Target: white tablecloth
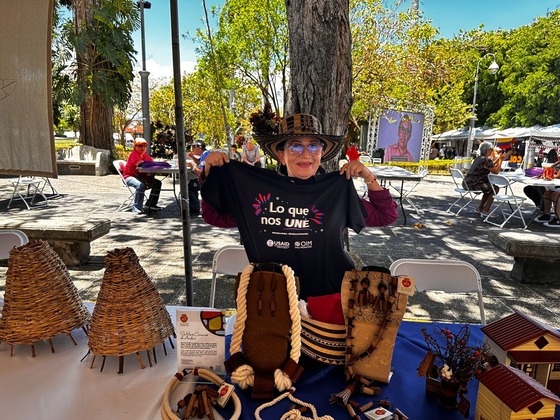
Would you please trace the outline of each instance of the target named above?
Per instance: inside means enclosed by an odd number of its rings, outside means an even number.
[[[0,419],[55,419],[59,420],[80,419],[109,419],[113,420],[136,419],[161,419],[160,408],[164,390],[168,382],[177,371],[177,360],[176,351],[166,339],[167,357],[161,345],[156,348],[157,364],[149,367],[146,352],[140,353],[146,369],[142,369],[135,355],[125,356],[124,374],[118,374],[118,357],[107,357],[103,371],[100,372],[102,357],[97,356],[94,366],[90,369],[93,356],[89,354],[81,363],[80,361],[87,353],[87,337],[81,329],[71,333],[78,345],[74,346],[69,337],[61,334],[52,340],[56,351],[53,355],[47,342],[40,342],[35,345],[36,357],[32,358],[30,346],[18,345],[14,347],[14,356],[10,358],[10,345],[0,344]],[[189,385],[185,384],[176,389],[182,395],[172,398],[173,404],[189,392]],[[176,307],[168,307],[174,324]]]

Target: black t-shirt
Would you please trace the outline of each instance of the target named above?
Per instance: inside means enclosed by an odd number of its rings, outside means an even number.
[[[307,180],[287,177],[270,170],[261,169],[233,161],[223,166],[212,168],[202,187],[202,198],[221,215],[229,214],[235,219],[250,262],[275,262],[289,265],[300,279],[300,298],[305,299],[309,296],[316,296],[339,292],[344,272],[354,268],[351,258],[344,252],[342,234],[347,227],[358,233],[365,225],[366,212],[354,187],[353,182],[335,172],[324,175],[318,175]]]

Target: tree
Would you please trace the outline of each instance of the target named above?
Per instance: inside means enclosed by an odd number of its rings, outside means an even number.
[[[352,29],[353,89],[354,105],[351,113],[356,126],[370,117],[370,113],[386,108],[412,109],[427,105],[435,108],[435,128],[443,131],[463,124],[468,115],[469,108],[464,99],[464,91],[470,72],[470,60],[462,58],[474,52],[472,39],[462,35],[452,40],[436,39],[438,31],[422,19],[417,10],[412,9],[403,11],[401,1],[388,8],[382,0],[352,0],[350,20]]]
[[[499,76],[500,82],[494,97],[486,97],[487,103],[495,105],[490,109],[482,109],[480,119],[494,125],[502,127],[542,125],[557,123],[560,119],[560,10],[555,10],[545,17],[538,18],[531,24],[509,31],[499,31],[486,34],[486,41],[497,55],[500,66]],[[486,87],[482,86],[481,92],[485,93]],[[496,105],[496,97],[500,98]]]
[[[343,134],[346,129],[352,103],[352,75],[351,38],[349,20],[349,0],[302,0],[298,1],[288,0],[286,4],[289,31],[290,81],[286,111],[287,115],[300,112],[313,114],[321,121],[324,131],[330,134]]]
[[[66,35],[74,48],[76,53],[75,73],[77,84],[74,100],[80,107],[80,134],[82,143],[96,147],[111,150],[113,143],[112,128],[113,106],[125,107],[131,95],[131,83],[133,79],[132,65],[135,61],[131,33],[139,27],[139,14],[135,2],[128,0],[75,0],[66,2],[71,4],[73,9],[73,24],[67,26]]]
[[[269,101],[278,113],[282,112],[281,107],[286,93],[288,61],[288,32],[284,2],[280,0],[227,0],[222,8],[216,14],[218,18],[218,28],[213,37],[213,46],[214,58],[217,62],[217,71],[221,74],[209,74],[218,81],[220,77],[223,83],[222,89],[232,89],[231,83],[256,87],[261,93],[263,102]],[[197,31],[197,39],[200,44],[198,52],[203,61],[211,62],[212,51],[209,36],[202,31]]]

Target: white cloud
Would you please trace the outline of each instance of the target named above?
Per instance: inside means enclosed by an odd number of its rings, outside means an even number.
[[[150,74],[153,78],[166,77],[171,78],[173,75],[173,69],[172,65],[163,65],[157,62],[152,59],[146,59],[146,69]],[[188,74],[193,72],[197,62],[189,61],[181,61],[181,74],[186,73]]]

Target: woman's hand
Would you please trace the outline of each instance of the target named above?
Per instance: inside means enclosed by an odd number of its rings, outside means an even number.
[[[347,179],[351,179],[353,177],[359,177],[363,179],[369,190],[382,190],[382,187],[378,184],[376,176],[366,167],[358,160],[345,163],[340,170],[341,175],[345,174]]]
[[[229,163],[230,161],[229,157],[223,152],[210,152],[207,156],[204,161],[204,165],[205,175],[208,175],[210,170],[212,166],[222,166],[226,163]]]

